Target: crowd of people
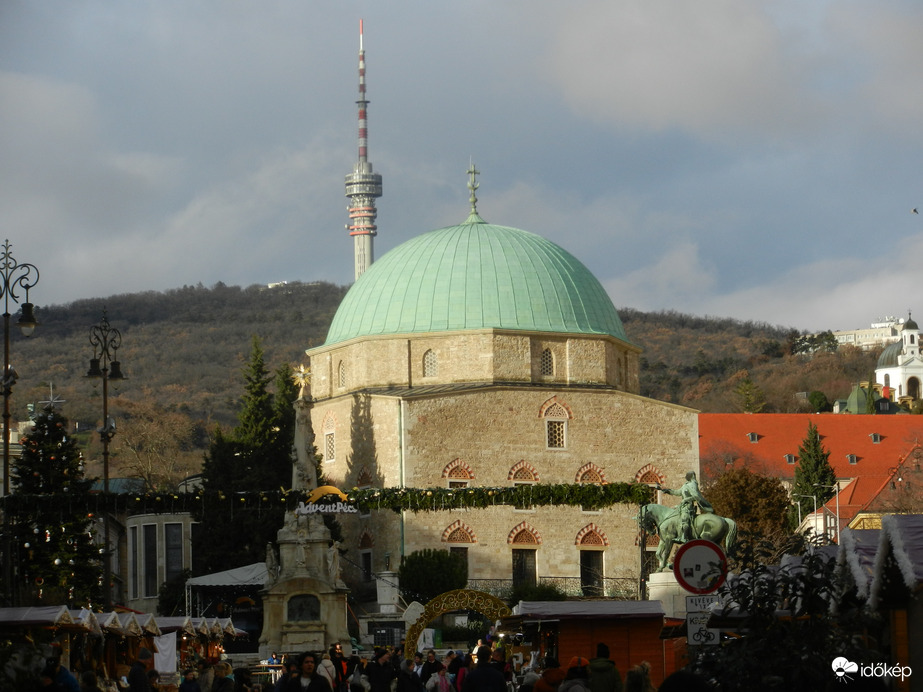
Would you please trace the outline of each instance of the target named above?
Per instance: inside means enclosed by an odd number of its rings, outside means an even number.
[[[375,649],[371,657],[345,656],[341,645],[337,642],[325,653],[306,652],[299,656],[270,656],[268,664],[281,667],[274,683],[255,682],[248,668],[233,668],[226,660],[211,665],[201,660],[196,668],[184,671],[178,692],[658,692],[651,680],[649,663],[643,662],[629,669],[623,679],[605,643],[598,644],[595,658],[572,657],[564,667],[552,656],[540,662],[528,660],[516,670],[503,646],[491,647],[480,640],[472,652],[450,651],[442,657],[433,649],[415,653],[412,659],[406,658],[401,647]],[[72,692],[102,692],[93,673],[84,673],[80,681],[58,664],[50,665],[43,673],[41,690]],[[157,692],[158,674],[153,668],[153,655],[142,647],[122,686],[123,692]],[[658,690],[665,692],[672,690],[708,690],[703,681],[684,673],[678,673],[666,679]]]

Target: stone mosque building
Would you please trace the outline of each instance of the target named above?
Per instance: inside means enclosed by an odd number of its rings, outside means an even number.
[[[557,245],[526,231],[486,223],[474,208],[464,223],[424,234],[397,247],[372,264],[348,292],[336,314],[324,345],[308,351],[311,367],[311,419],[326,478],[336,487],[491,487],[535,483],[659,482],[679,486],[687,470],[698,469],[697,412],[639,396],[639,349],[628,341],[616,310],[601,284],[578,260]],[[636,507],[620,505],[597,512],[566,506],[527,509],[499,506],[482,509],[395,514],[389,509],[341,519],[347,537],[343,573],[352,581],[397,568],[401,556],[427,547],[465,552],[471,579],[510,579],[532,581],[542,577],[638,577],[639,555]]]
[[[381,176],[369,164],[364,53],[360,29],[359,80],[359,158],[346,184],[358,277],[337,311],[324,344],[307,351],[312,375],[310,420],[327,482],[340,488],[451,488],[642,481],[679,487],[688,469],[699,470],[697,411],[639,396],[639,348],[628,340],[615,307],[601,284],[579,260],[545,238],[519,229],[485,222],[477,209],[475,168],[469,169],[470,211],[463,223],[422,234],[373,261],[372,241],[377,231],[375,201],[382,193]],[[599,511],[585,511],[578,506],[521,508],[498,506],[468,510],[396,513],[389,509],[338,517],[344,530],[342,574],[353,585],[397,569],[402,556],[425,548],[448,549],[466,556],[470,584],[483,580],[540,581],[542,577],[563,577],[600,590],[606,577],[638,578],[640,567],[636,507],[619,505]]]

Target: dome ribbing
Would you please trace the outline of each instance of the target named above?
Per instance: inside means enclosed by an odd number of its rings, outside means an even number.
[[[531,331],[608,335],[627,341],[620,318],[603,286],[581,262],[552,242],[534,234],[514,228],[490,225],[473,215],[463,224],[436,230],[407,241],[377,260],[347,293],[334,318],[324,345],[328,345],[363,336],[492,328]]]

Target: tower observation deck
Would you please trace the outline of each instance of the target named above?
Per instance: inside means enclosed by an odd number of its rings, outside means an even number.
[[[360,19],[359,46],[359,98],[357,102],[358,108],[358,159],[352,173],[345,176],[345,195],[350,199],[348,210],[350,221],[346,228],[354,239],[355,279],[359,278],[374,261],[373,248],[373,240],[377,232],[376,220],[377,212],[375,200],[382,195],[382,178],[380,174],[374,173],[372,165],[368,160],[368,138],[366,85],[365,78],[366,74],[363,38],[363,23]]]

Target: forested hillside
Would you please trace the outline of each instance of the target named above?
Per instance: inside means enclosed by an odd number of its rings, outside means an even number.
[[[170,291],[115,295],[104,299],[81,300],[64,306],[36,307],[40,325],[30,340],[14,334],[11,359],[21,377],[13,390],[11,409],[14,421],[27,418],[27,405],[47,400],[52,392],[66,401],[62,411],[76,425],[86,443],[90,474],[98,452],[94,431],[102,417],[101,384],[84,377],[93,354],[88,332],[106,313],[112,327],[121,331],[122,345],[117,355],[127,379],[110,392],[110,408],[121,426],[113,442],[113,465],[126,475],[141,462],[127,444],[152,447],[171,430],[181,430],[180,439],[158,444],[185,456],[185,471],[197,465],[215,426],[234,426],[243,389],[243,369],[255,334],[260,339],[269,370],[304,363],[304,350],[322,343],[332,318],[347,288],[326,283],[294,283],[274,287],[188,286]],[[740,411],[756,389],[765,412],[806,410],[807,402],[798,392],[822,391],[830,400],[845,396],[854,383],[868,378],[879,355],[850,349],[806,355],[791,355],[799,334],[792,329],[729,319],[701,318],[672,312],[646,313],[623,307],[620,311],[629,339],[642,348],[641,375],[642,394],[709,412]]]

